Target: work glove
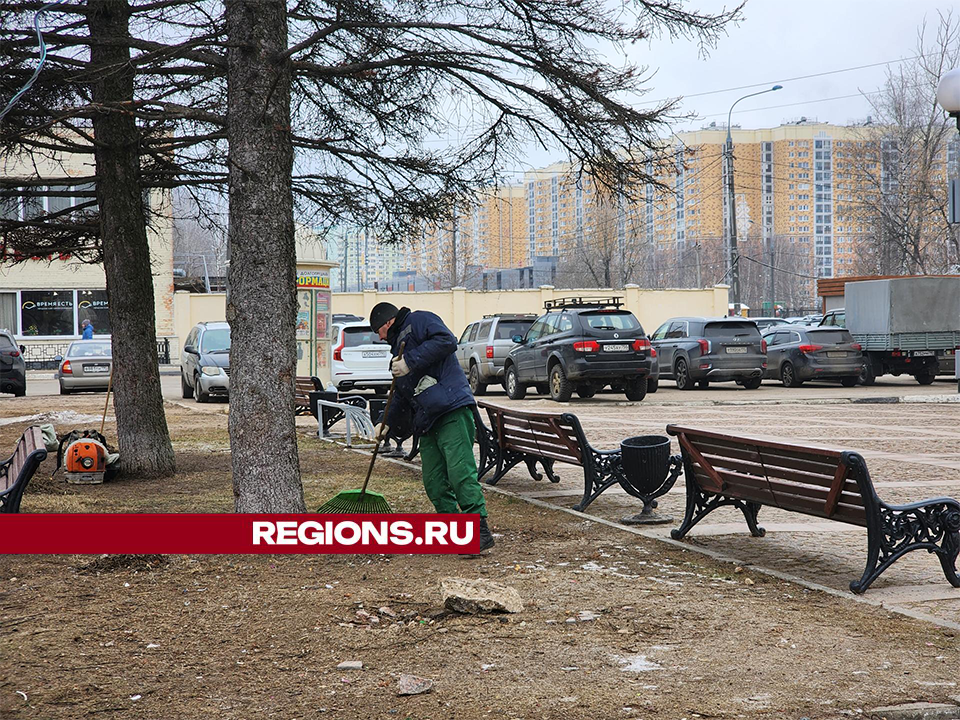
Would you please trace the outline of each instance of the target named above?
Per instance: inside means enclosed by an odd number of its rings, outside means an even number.
[[[402,377],[410,373],[410,370],[403,357],[392,358],[390,367],[392,375],[395,377]]]
[[[387,424],[381,423],[378,428],[375,438],[376,442],[381,442],[388,439],[388,435],[390,428]]]

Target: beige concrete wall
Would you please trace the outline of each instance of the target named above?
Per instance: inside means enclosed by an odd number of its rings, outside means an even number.
[[[467,291],[463,289],[431,292],[390,292],[334,293],[332,301],[333,313],[352,313],[366,318],[375,304],[385,301],[419,310],[428,310],[439,315],[458,337],[467,324],[489,314],[511,312],[542,313],[544,301],[564,297],[598,297],[623,296],[626,307],[637,316],[647,333],[651,333],[667,318],[686,315],[723,316],[728,312],[728,287],[723,285],[701,290],[686,289],[648,290],[631,285],[622,290],[556,290],[549,286],[527,290],[489,291]],[[170,352],[178,357],[184,339],[192,326],[199,321],[224,320],[225,294],[196,294],[177,292],[174,297],[176,335],[181,346]]]

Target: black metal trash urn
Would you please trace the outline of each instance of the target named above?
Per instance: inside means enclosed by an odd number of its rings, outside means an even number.
[[[655,524],[671,522],[672,518],[653,513],[658,504],[655,498],[663,495],[671,489],[679,476],[681,467],[680,456],[670,456],[670,438],[663,436],[650,435],[627,438],[621,442],[621,464],[622,476],[621,485],[629,494],[642,500],[644,504],[642,513],[620,520],[626,524]]]
[[[671,463],[670,446],[670,439],[664,436],[649,435],[626,438],[621,443],[621,458],[623,473],[627,481],[642,494],[647,495],[655,493],[662,486],[668,475]]]

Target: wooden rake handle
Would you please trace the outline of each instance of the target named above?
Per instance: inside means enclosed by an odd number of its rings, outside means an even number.
[[[362,501],[366,491],[382,441],[382,436],[378,433],[376,444],[368,467],[365,480],[361,488],[360,499]],[[381,419],[381,426],[385,424],[393,398],[396,384],[396,376],[394,376],[391,383],[387,399]],[[399,352],[397,357],[402,358],[405,342],[400,345]]]

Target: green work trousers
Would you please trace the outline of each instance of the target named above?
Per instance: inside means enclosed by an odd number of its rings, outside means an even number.
[[[484,496],[478,480],[478,472],[473,450],[476,429],[471,407],[464,407],[446,413],[437,420],[429,431],[420,437],[419,444],[423,481],[426,493],[438,513],[478,513],[483,517],[487,516]]]

